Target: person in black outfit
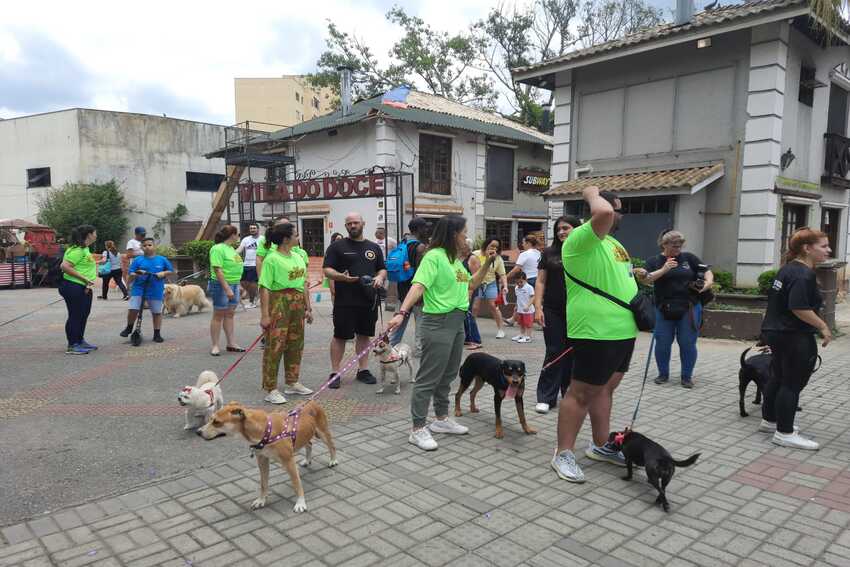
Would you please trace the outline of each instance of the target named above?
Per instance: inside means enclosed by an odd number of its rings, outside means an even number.
[[[668,382],[672,344],[675,337],[679,345],[681,365],[681,385],[689,390],[693,385],[693,372],[698,356],[697,341],[702,323],[702,305],[698,294],[711,288],[714,278],[713,274],[695,254],[681,251],[686,240],[681,232],[669,229],[660,235],[659,242],[662,253],[646,260],[645,269],[635,269],[635,275],[644,283],[653,283],[656,313],[655,342],[655,356],[659,374],[655,381],[656,385]]]
[[[826,347],[832,339],[830,328],[817,314],[823,303],[817,284],[814,267],[828,258],[831,251],[827,235],[822,232],[802,227],[791,236],[788,247],[787,262],[778,272],[768,295],[768,305],[762,325],[762,334],[772,351],[771,376],[763,392],[762,420],[758,431],[774,432],[772,442],[777,445],[807,450],[819,450],[819,444],[800,435],[793,424],[800,393],[806,385],[815,368],[818,352],[815,334],[820,333],[823,338],[822,346]]]
[[[546,350],[544,361],[544,366],[562,354],[566,348],[567,333],[566,314],[566,291],[561,251],[562,245],[572,229],[581,225],[581,221],[574,215],[560,216],[554,223],[552,244],[544,250],[539,262],[534,299],[535,321],[543,327]],[[559,393],[563,396],[569,385],[572,368],[572,356],[567,354],[550,367],[541,371],[537,388],[537,403],[534,409],[539,413],[547,413],[550,408],[557,406]]]
[[[349,236],[332,243],[326,251],[323,265],[324,275],[335,283],[335,297],[333,307],[333,322],[334,330],[330,348],[332,375],[339,371],[347,340],[355,339],[355,351],[360,352],[366,348],[374,335],[379,305],[377,290],[383,287],[386,277],[385,263],[382,250],[376,243],[366,240],[363,235],[365,224],[360,214],[352,212],[345,216],[345,225]],[[366,384],[374,384],[378,381],[368,370],[368,354],[360,358],[357,379]],[[340,382],[339,377],[330,384],[329,388],[339,388]],[[364,276],[372,278],[370,282],[362,280]]]

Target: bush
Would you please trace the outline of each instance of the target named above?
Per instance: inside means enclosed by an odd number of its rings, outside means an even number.
[[[772,269],[761,273],[758,277],[758,290],[761,295],[767,295],[772,286],[773,282],[776,278],[778,271],[774,269]]]
[[[214,242],[210,240],[193,240],[187,242],[181,247],[180,252],[182,254],[191,257],[195,263],[199,268],[208,269],[209,267],[209,250],[214,244]]]
[[[158,245],[156,251],[157,254],[163,256],[167,258],[172,258],[177,255],[177,251],[175,247],[171,245]]]
[[[731,272],[719,270],[714,272],[713,270],[715,286],[717,286],[722,293],[729,293],[733,291],[733,277]]]
[[[67,183],[60,188],[49,190],[39,201],[38,222],[54,229],[57,233],[57,238],[69,240],[72,229],[79,225],[88,224],[92,225],[97,229],[98,237],[94,250],[103,250],[105,240],[112,240],[120,244],[128,229],[129,223],[127,216],[128,207],[118,182],[113,179],[107,183],[97,184]]]

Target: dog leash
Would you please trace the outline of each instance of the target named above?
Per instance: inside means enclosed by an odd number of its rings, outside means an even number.
[[[555,358],[551,362],[547,363],[541,368],[541,372],[542,372],[553,366],[557,363],[574,349],[574,347],[568,347]]]
[[[178,279],[175,283],[177,285],[182,285],[183,282],[187,280],[206,273],[206,270],[201,270],[199,271],[191,274],[182,278]]]
[[[60,298],[47,304],[9,320],[4,322],[0,323],[0,327],[7,325],[26,317],[55,304],[61,302],[65,300],[62,296]]]
[[[231,366],[224,372],[222,376],[215,384],[217,386],[226,378],[247,355],[259,344],[261,340],[265,335],[265,331],[262,332],[251,344]]]
[[[627,429],[631,431],[637,418],[641,401],[644,391],[648,376],[648,372],[654,349],[655,336],[654,331],[651,338],[649,351],[647,357],[643,381],[633,414],[631,422]]]

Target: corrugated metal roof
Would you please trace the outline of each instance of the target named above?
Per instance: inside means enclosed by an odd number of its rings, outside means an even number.
[[[682,25],[667,23],[640,31],[622,38],[602,43],[583,49],[571,52],[559,57],[536,64],[512,69],[513,74],[525,73],[585,58],[605,52],[613,51],[717,25],[789,8],[807,6],[807,0],[755,0],[738,5],[722,6],[714,9],[697,13],[689,23]]]
[[[624,193],[642,191],[657,191],[683,189],[690,189],[714,176],[723,175],[724,167],[722,162],[707,166],[639,172],[591,177],[583,177],[560,184],[543,193],[546,198],[580,195],[585,187],[596,186],[601,190],[606,190],[618,193]]]
[[[515,122],[498,114],[479,110],[450,100],[440,96],[411,90],[406,101],[406,108],[382,103],[382,95],[353,104],[350,114],[343,117],[340,111],[316,118],[272,134],[271,140],[282,140],[356,123],[372,115],[382,115],[396,120],[436,127],[452,128],[510,140],[549,145],[554,142],[554,138],[534,129]]]

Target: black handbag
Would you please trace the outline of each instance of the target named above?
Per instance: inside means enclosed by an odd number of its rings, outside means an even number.
[[[659,310],[664,318],[667,320],[677,321],[687,314],[691,307],[691,301],[687,298],[680,298],[676,299],[665,299],[660,301],[658,305]]]
[[[564,269],[564,273],[577,284],[600,296],[601,296],[622,307],[631,311],[638,329],[642,331],[649,331],[654,329],[656,320],[655,307],[650,297],[638,291],[629,303],[627,303],[583,281],[576,278]]]

